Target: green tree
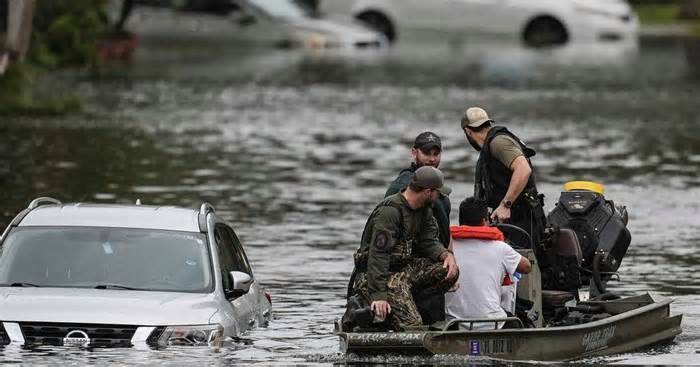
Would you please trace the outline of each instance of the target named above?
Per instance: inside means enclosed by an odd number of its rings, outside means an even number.
[[[79,109],[80,103],[77,96],[38,98],[36,94],[38,86],[35,82],[39,73],[54,69],[66,67],[97,67],[97,41],[104,35],[108,28],[108,20],[104,12],[105,0],[42,0],[36,2],[33,21],[32,39],[26,62],[12,63],[4,75],[0,75],[0,114],[59,114]],[[7,1],[0,0],[0,8],[7,12]]]

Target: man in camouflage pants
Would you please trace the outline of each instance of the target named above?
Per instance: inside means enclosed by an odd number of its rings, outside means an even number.
[[[389,186],[386,192],[385,197],[395,194],[407,188],[415,171],[422,166],[431,166],[438,169],[441,161],[442,146],[440,137],[433,132],[427,131],[416,136],[411,152],[413,159],[410,166],[401,170],[396,178]],[[429,288],[413,294],[417,307],[425,324],[429,324],[445,319],[445,293],[433,288]],[[449,197],[443,194],[432,204],[432,211],[437,223],[438,233],[438,238],[445,248],[451,249],[450,219],[451,205]]]
[[[422,325],[422,319],[417,309],[412,295],[423,289],[435,288],[445,292],[454,285],[458,275],[458,271],[453,254],[440,243],[436,221],[429,207],[438,199],[440,192],[448,196],[451,190],[443,184],[443,173],[434,167],[427,166],[417,169],[406,190],[388,197],[377,206],[369,217],[362,237],[361,246],[355,255],[355,270],[357,274],[351,293],[367,302],[376,316],[383,319],[389,316],[389,325],[394,330],[403,330],[409,327]]]

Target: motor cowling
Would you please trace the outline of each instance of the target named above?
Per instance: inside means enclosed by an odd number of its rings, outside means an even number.
[[[603,194],[604,188],[598,184],[583,181],[567,183],[555,207],[548,215],[548,224],[556,231],[560,229],[569,229],[575,232],[581,251],[581,274],[579,286],[590,283],[592,279],[597,283],[600,292],[604,291],[604,284],[619,267],[631,241],[631,236],[627,226],[627,212],[625,207],[616,207],[614,202],[605,198]],[[574,288],[574,284],[568,284],[569,289]],[[553,266],[557,266],[555,257]]]

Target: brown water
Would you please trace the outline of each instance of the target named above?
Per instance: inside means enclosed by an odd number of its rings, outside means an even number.
[[[697,43],[674,41],[590,45],[551,50],[527,50],[518,45],[483,42],[459,44],[409,44],[384,52],[345,53],[233,49],[144,43],[133,65],[95,82],[71,72],[48,80],[58,91],[76,90],[91,103],[85,114],[63,118],[1,118],[0,123],[0,229],[34,197],[49,195],[65,201],[135,202],[196,207],[203,201],[212,202],[242,237],[258,277],[272,294],[275,319],[268,328],[253,331],[219,351],[180,349],[157,351],[107,350],[99,352],[47,347],[31,351],[4,349],[0,361],[38,363],[98,363],[331,364],[358,361],[357,357],[339,354],[337,340],[332,334],[332,321],[342,313],[344,288],[351,269],[351,254],[355,249],[366,217],[400,168],[409,164],[409,147],[416,134],[430,128],[444,139],[443,169],[453,189],[453,204],[471,194],[476,154],[466,143],[457,123],[463,109],[471,105],[480,105],[539,151],[534,159],[541,191],[547,195],[547,209],[551,209],[565,180],[590,179],[606,183],[608,197],[628,207],[633,241],[621,268],[621,282],[611,283],[612,290],[626,295],[650,291],[675,298],[673,313],[684,313],[683,332],[672,344],[588,362],[635,364],[696,364],[700,346],[700,255],[696,254],[700,239],[700,118],[700,62]],[[388,356],[369,361],[382,363],[497,364],[488,360],[442,357],[423,359]]]

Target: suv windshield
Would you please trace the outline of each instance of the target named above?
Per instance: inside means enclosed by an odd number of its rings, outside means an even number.
[[[299,18],[308,17],[311,15],[311,11],[299,2],[295,0],[246,0],[251,4],[271,16],[277,18]]]
[[[200,233],[154,230],[115,228],[75,227],[21,227],[11,231],[0,250],[0,284],[20,286],[85,287],[92,288],[195,292],[206,292],[211,286],[211,271],[206,237]]]

